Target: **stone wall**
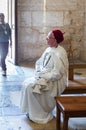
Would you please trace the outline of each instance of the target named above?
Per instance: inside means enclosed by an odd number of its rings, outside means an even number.
[[[65,40],[63,43],[64,47],[67,40],[71,40],[72,45],[71,43],[73,49],[75,49],[74,54],[74,58],[80,58],[81,52],[81,48],[83,44],[84,46],[83,39],[85,39],[86,38],[82,35],[85,33],[86,29],[84,31],[85,21],[85,0],[52,0],[18,0],[18,55],[19,59],[18,60],[19,62],[32,61],[36,60],[42,53],[46,47],[46,36],[49,31],[53,29],[61,29],[64,33],[65,31],[64,37],[65,35]]]

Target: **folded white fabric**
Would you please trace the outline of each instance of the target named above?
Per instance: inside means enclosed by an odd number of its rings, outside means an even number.
[[[37,81],[33,88],[33,92],[36,93],[41,94],[43,90],[44,91],[48,91],[49,89],[47,84],[47,80],[46,80],[42,78],[38,80]]]

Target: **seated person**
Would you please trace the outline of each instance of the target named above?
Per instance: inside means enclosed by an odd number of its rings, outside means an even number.
[[[35,67],[35,73],[34,77],[27,79],[24,81],[21,96],[21,100],[20,104],[21,108],[21,111],[24,112],[28,113],[30,121],[31,120],[37,123],[46,123],[52,119],[53,119],[53,115],[52,112],[55,107],[55,101],[54,97],[61,94],[64,90],[67,83],[68,75],[68,65],[69,67],[68,61],[67,54],[64,48],[59,45],[64,39],[63,34],[60,30],[54,30],[49,32],[46,38],[47,43],[49,47],[45,50],[41,57],[37,60]]]

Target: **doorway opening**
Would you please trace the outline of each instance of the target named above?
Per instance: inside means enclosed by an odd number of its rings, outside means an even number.
[[[8,61],[16,65],[17,65],[17,48],[16,50],[17,46],[16,48],[17,44],[17,28],[16,30],[17,24],[17,0],[4,0],[4,3],[3,0],[0,0],[0,12],[3,13],[4,13],[5,17],[5,21],[7,24],[8,22],[11,28],[12,34],[12,47],[9,47],[9,52],[7,58]]]

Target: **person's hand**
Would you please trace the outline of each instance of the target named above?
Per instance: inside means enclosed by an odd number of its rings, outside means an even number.
[[[35,75],[34,75],[37,80],[40,78],[39,73],[40,72],[35,71]]]

